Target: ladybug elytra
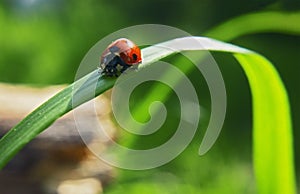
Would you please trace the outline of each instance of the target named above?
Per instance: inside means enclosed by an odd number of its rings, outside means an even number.
[[[142,61],[140,48],[130,40],[125,38],[120,38],[110,44],[103,52],[101,56],[100,61],[101,74],[109,76],[118,76],[131,66],[140,64]]]

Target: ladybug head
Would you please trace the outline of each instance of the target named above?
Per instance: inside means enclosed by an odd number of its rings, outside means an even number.
[[[141,58],[141,53],[140,49],[136,46],[135,46],[131,48],[122,53],[120,53],[121,58],[125,61],[124,62],[130,65],[133,65],[141,63],[142,59]]]

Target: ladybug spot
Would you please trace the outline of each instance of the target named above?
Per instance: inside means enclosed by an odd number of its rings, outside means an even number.
[[[132,57],[135,62],[137,59],[137,55],[135,54],[133,54]]]

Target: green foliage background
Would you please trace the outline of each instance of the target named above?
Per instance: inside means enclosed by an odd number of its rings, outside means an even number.
[[[93,0],[82,1],[78,0],[31,0],[26,1],[18,0],[2,0],[0,4],[0,82],[40,85],[69,83],[73,82],[76,70],[85,54],[98,40],[112,32],[131,25],[150,23],[155,23],[169,25],[182,29],[194,35],[203,35],[213,27],[233,18],[244,14],[261,11],[275,11],[294,12],[300,9],[299,1],[287,0],[280,1],[268,0],[260,1],[256,0],[243,2],[235,0],[225,1],[218,0],[208,1],[183,1],[179,0],[171,1],[162,0],[144,1],[135,0],[128,2],[121,1]],[[198,148],[204,132],[200,130],[191,146],[174,161],[158,169],[142,172],[136,172],[120,170],[118,179],[107,190],[111,193],[121,193],[125,190],[131,193],[164,193],[160,191],[172,193],[181,193],[185,191],[190,193],[252,193],[256,191],[253,173],[251,150],[251,106],[250,91],[245,75],[234,59],[223,54],[214,54],[223,74],[227,89],[228,99],[228,111],[224,129],[216,144],[210,152],[202,158],[197,155]],[[299,65],[300,37],[292,34],[287,35],[273,32],[267,32],[240,36],[230,41],[234,43],[261,53],[273,62],[285,83],[290,97],[293,120],[297,174],[299,178],[300,171],[299,134],[300,124],[299,118],[300,96],[298,82],[300,70]],[[209,108],[209,94],[205,93],[201,96],[204,108]],[[144,140],[140,142],[133,137],[134,145],[140,148],[147,147]],[[167,107],[174,110],[173,103],[177,98],[172,98]],[[199,76],[191,74],[191,81]],[[205,117],[202,122],[205,129]],[[199,92],[206,89],[203,87]],[[222,37],[222,33],[217,36]]]

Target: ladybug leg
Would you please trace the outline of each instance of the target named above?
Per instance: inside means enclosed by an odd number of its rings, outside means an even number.
[[[107,76],[111,77],[116,75],[117,73],[114,68],[111,68],[107,66],[101,71],[101,74]]]
[[[128,69],[130,66],[131,68],[131,66],[125,63],[124,64],[123,66],[122,64],[122,69],[119,71],[122,73]]]
[[[138,71],[138,65],[133,65],[132,64],[131,69],[136,71],[137,69]]]
[[[117,63],[116,64],[116,69],[121,73],[122,73],[130,67],[130,65],[129,65],[122,60],[118,55],[116,58],[115,56],[116,60]]]
[[[132,66],[133,65],[129,65],[122,60],[120,56],[116,56],[106,64],[102,72],[101,73],[110,77],[114,76],[117,77],[122,73],[128,69],[128,68]]]
[[[118,58],[120,57],[116,56],[110,61],[109,62],[105,67],[104,70],[104,74],[105,74],[111,77],[113,76],[117,77],[118,75],[117,64],[118,66]]]
[[[103,74],[109,76],[109,77],[116,76],[117,78],[117,69],[111,66],[106,66],[103,72]]]

